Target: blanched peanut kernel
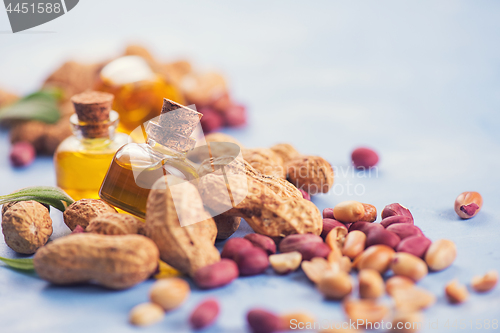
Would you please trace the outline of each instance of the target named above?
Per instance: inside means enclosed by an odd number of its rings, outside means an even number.
[[[496,285],[498,281],[498,272],[494,270],[493,270],[482,276],[477,276],[473,277],[471,285],[474,290],[478,292],[486,292],[492,290]]]
[[[384,293],[384,282],[379,272],[375,270],[371,269],[364,269],[359,272],[358,278],[359,280],[359,292],[361,298],[376,298],[381,297]]]
[[[168,278],[166,279],[159,280],[152,285],[150,292],[150,300],[154,303],[160,305],[165,311],[169,311],[174,309],[178,307],[186,300],[190,293],[190,289],[189,285],[185,280],[178,278]]]
[[[428,274],[427,266],[423,260],[409,253],[400,252],[395,254],[391,264],[391,268],[395,275],[401,275],[409,278],[415,281],[419,281]]]
[[[440,239],[430,245],[425,255],[425,260],[430,270],[437,271],[443,270],[451,265],[454,261],[456,257],[457,253],[456,247],[454,241],[444,239]]]
[[[412,288],[415,286],[415,282],[411,279],[407,277],[403,276],[395,275],[397,276],[393,276],[386,281],[386,292],[390,295],[392,295],[395,290],[399,289],[403,289]]]
[[[468,292],[466,286],[464,285],[459,284],[458,280],[454,279],[446,285],[445,289],[445,293],[448,299],[451,303],[461,303],[465,301],[468,297]]]
[[[329,246],[332,251],[334,251],[337,249],[342,249],[346,237],[348,233],[347,229],[342,227],[334,227],[328,234],[325,239],[325,243]]]
[[[397,309],[408,312],[418,311],[429,307],[435,303],[436,299],[435,295],[428,291],[422,288],[418,287],[411,287],[413,288],[401,289],[395,289],[390,296],[394,299]]]
[[[303,261],[301,265],[302,269],[306,275],[313,283],[317,284],[326,273],[331,272],[336,272],[340,270],[339,266],[331,264],[324,258],[317,257],[309,261]]]
[[[347,234],[342,249],[342,254],[352,259],[361,253],[365,249],[366,235],[362,232],[358,230],[354,230]]]
[[[387,306],[378,303],[374,300],[368,299],[362,300],[346,300],[343,305],[344,306],[344,310],[348,318],[349,318],[353,321],[363,320],[363,323],[374,323],[382,321],[389,312],[389,308]]]
[[[317,286],[319,291],[327,298],[332,299],[341,299],[351,293],[352,289],[352,283],[349,275],[343,271],[339,271],[335,273],[329,273],[323,276],[320,280]]]
[[[386,272],[389,268],[393,257],[395,253],[393,249],[385,245],[375,245],[368,248],[363,252],[355,258],[352,265],[359,270],[366,268],[371,268],[376,270],[382,274]]]
[[[351,223],[359,221],[363,218],[365,214],[365,210],[363,204],[359,202],[355,201],[345,201],[338,204],[334,207],[333,212],[335,219],[341,222],[347,223]]]
[[[297,250],[292,252],[270,255],[269,257],[269,261],[271,265],[275,272],[279,274],[286,274],[290,272],[294,271],[298,269],[302,261],[302,255]]]
[[[139,326],[146,326],[151,325],[160,321],[164,317],[165,313],[162,307],[156,304],[152,303],[143,303],[134,307],[131,311],[129,316],[129,320],[131,324]]]
[[[351,271],[352,265],[350,258],[346,257],[348,256],[344,256],[340,259],[339,263],[340,269],[348,273]]]

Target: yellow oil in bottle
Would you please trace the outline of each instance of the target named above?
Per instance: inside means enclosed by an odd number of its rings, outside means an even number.
[[[78,200],[86,198],[95,199],[99,198],[98,192],[102,182],[110,165],[114,155],[119,148],[128,143],[129,139],[127,135],[123,133],[114,133],[118,122],[118,115],[115,111],[111,111],[111,120],[105,123],[107,132],[106,136],[94,138],[89,136],[87,125],[80,123],[76,114],[71,115],[70,121],[74,134],[61,142],[54,154],[54,164],[56,175],[57,186],[61,188],[74,199]]]
[[[141,144],[129,143],[117,152],[102,183],[99,194],[100,198],[115,207],[137,216],[141,218],[145,218],[146,212],[146,205],[149,193],[155,182],[164,175],[174,175],[182,179],[191,180],[197,178],[197,173],[193,166],[184,159],[166,156],[163,158],[152,160],[150,148],[145,144]]]
[[[54,159],[58,186],[74,199],[79,200],[84,198],[99,199],[98,191],[103,179],[112,160],[115,152],[111,151],[107,153],[86,151],[62,151],[55,154]]]

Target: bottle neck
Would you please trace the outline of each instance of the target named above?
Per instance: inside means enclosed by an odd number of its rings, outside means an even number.
[[[110,111],[110,119],[102,122],[92,123],[88,123],[79,121],[77,114],[73,114],[70,118],[70,122],[72,129],[74,135],[79,139],[86,142],[100,142],[108,140],[111,141],[114,139],[116,129],[118,125],[119,119],[118,113],[115,111]]]
[[[146,131],[148,143],[153,149],[161,151],[168,155],[173,155],[186,156],[187,152],[195,146],[196,140],[190,137],[175,132],[167,128],[163,128],[156,121],[149,121],[146,127]]]
[[[161,144],[148,136],[147,143],[147,144],[153,151],[158,157],[168,156],[175,157],[183,159],[187,157],[187,151],[179,151],[166,146]]]

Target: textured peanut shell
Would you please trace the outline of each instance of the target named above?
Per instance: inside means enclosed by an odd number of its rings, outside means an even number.
[[[301,155],[292,145],[285,143],[281,143],[270,147],[270,149],[282,158],[284,164],[291,160],[300,157]]]
[[[41,204],[35,201],[23,201],[8,205],[3,206],[8,208],[2,213],[2,230],[6,244],[16,252],[24,254],[34,254],[38,249],[46,244],[53,231],[51,218],[48,209]]]
[[[231,157],[221,157],[216,159],[206,160],[198,168],[198,173],[202,180],[199,186],[200,193],[204,194],[212,204],[218,205],[221,199],[216,197],[212,201],[212,185],[202,178],[205,176],[223,168],[227,174],[233,174],[232,178],[239,175],[244,175],[256,182],[263,188],[267,188],[276,194],[276,196],[285,200],[296,200],[300,202],[305,201],[302,196],[299,190],[289,182],[281,178],[263,175],[257,171],[247,162],[240,158],[234,159]],[[224,213],[214,218],[218,227],[222,227],[219,231],[221,239],[232,231],[237,229],[236,223],[239,225],[239,218],[244,216],[239,214],[235,215]],[[226,195],[227,191],[222,177],[215,177],[214,180],[218,182],[219,195]],[[306,206],[313,210],[309,202]],[[313,219],[317,219],[317,214],[313,214]],[[216,237],[219,239],[219,235]]]
[[[234,155],[234,145],[222,144],[218,144],[210,145],[211,142],[222,143],[231,143],[235,144],[241,148],[239,149],[243,149],[243,145],[234,138],[226,134],[222,133],[211,133],[205,136],[205,140],[208,145],[203,147],[202,146],[190,151],[187,155],[190,160],[196,163],[200,163],[204,161],[209,155],[208,146],[210,146],[210,153],[213,157],[232,156]]]
[[[323,193],[327,193],[333,184],[334,180],[334,174],[333,169],[327,161],[321,157],[317,156],[302,156],[289,161],[285,164],[285,168],[287,171],[287,179],[298,188],[300,188],[307,192],[312,194]]]
[[[139,234],[144,234],[144,222],[142,222],[137,218],[131,215],[125,214],[115,213],[111,213],[98,216],[92,219],[86,229],[87,232],[92,233],[107,235],[116,235]]]
[[[281,196],[257,179],[252,177],[238,176],[231,177],[231,190],[233,197],[240,197],[245,196],[243,200],[234,207],[226,207],[226,199],[228,191],[223,175],[209,174],[200,179],[199,186],[200,193],[207,207],[217,207],[220,211],[224,209],[230,209],[223,214],[229,216],[238,216],[244,218],[255,232],[272,237],[284,237],[291,234],[301,234],[310,233],[320,235],[322,228],[322,217],[317,207],[311,202],[302,198],[294,198]],[[240,189],[247,193],[237,193]]]
[[[12,202],[5,203],[2,207],[2,213],[1,211],[2,217],[8,209],[20,201],[10,201]]]
[[[159,254],[158,249],[154,243],[146,237],[139,235],[110,236],[86,233],[79,233],[60,238],[43,247],[36,252],[34,259],[34,264],[37,274],[43,279],[56,284],[71,284],[89,282],[95,282],[100,285],[113,289],[121,289],[128,288],[145,280],[155,271],[158,264]]]
[[[218,132],[214,132],[209,134],[205,136],[205,140],[208,142],[227,142],[234,143],[241,147],[243,147],[243,145],[237,140],[233,137],[227,134]]]
[[[241,158],[223,157],[207,160],[206,160],[200,165],[197,171],[199,176],[202,177],[214,171],[218,171],[223,167],[227,174],[240,175],[245,175],[259,182],[270,189],[278,195],[285,198],[303,199],[302,193],[293,185],[284,179],[262,174],[256,170],[247,162]]]
[[[169,188],[159,188],[158,184],[167,181],[161,177],[154,186],[148,197],[146,212],[146,223],[145,227],[146,235],[154,241],[160,250],[161,259],[179,271],[192,275],[198,269],[220,261],[220,255],[214,244],[217,233],[217,228],[214,221],[205,210],[199,194],[195,186],[190,184],[183,186],[183,192],[173,192],[177,199],[182,197],[186,206],[181,208],[202,222],[181,227],[173,200],[171,191],[178,191],[179,186],[173,186]]]
[[[268,175],[280,178],[286,178],[286,172],[284,166],[283,159],[276,153],[273,150],[265,148],[253,148],[251,149],[243,149],[242,152],[244,160],[248,162],[254,169],[265,175]]]
[[[63,215],[64,221],[67,226],[72,230],[74,230],[78,224],[85,229],[93,218],[103,215],[111,213],[117,213],[116,209],[112,207],[103,201],[94,199],[81,199],[71,204],[65,211]]]

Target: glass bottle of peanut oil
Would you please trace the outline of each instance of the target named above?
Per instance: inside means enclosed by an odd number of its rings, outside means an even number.
[[[98,194],[100,186],[114,155],[118,149],[129,141],[127,135],[122,133],[115,133],[119,118],[117,112],[111,110],[113,95],[100,92],[90,91],[73,96],[72,100],[76,113],[70,117],[70,121],[74,135],[67,138],[59,145],[54,155],[54,161],[57,181],[57,185],[65,191],[76,200],[84,198],[99,198]]]
[[[141,218],[145,218],[147,197],[156,180],[165,175],[173,175],[179,178],[190,181],[198,177],[196,170],[186,157],[187,152],[195,146],[196,140],[190,137],[198,125],[202,115],[194,110],[167,99],[164,100],[160,116],[149,121],[145,127],[147,138],[146,143],[129,143],[118,150],[103,181],[99,194],[101,199],[114,206]]]
[[[150,66],[144,58],[137,56],[125,56],[114,60],[106,65],[100,72],[100,79],[95,88],[100,91],[111,93],[115,96],[113,107],[119,114],[120,120],[118,131],[123,132],[128,134],[138,126],[151,119],[158,116],[162,105],[162,99],[165,97],[180,103],[184,103],[184,99],[178,88],[172,83],[167,82],[163,76],[154,72]]]

